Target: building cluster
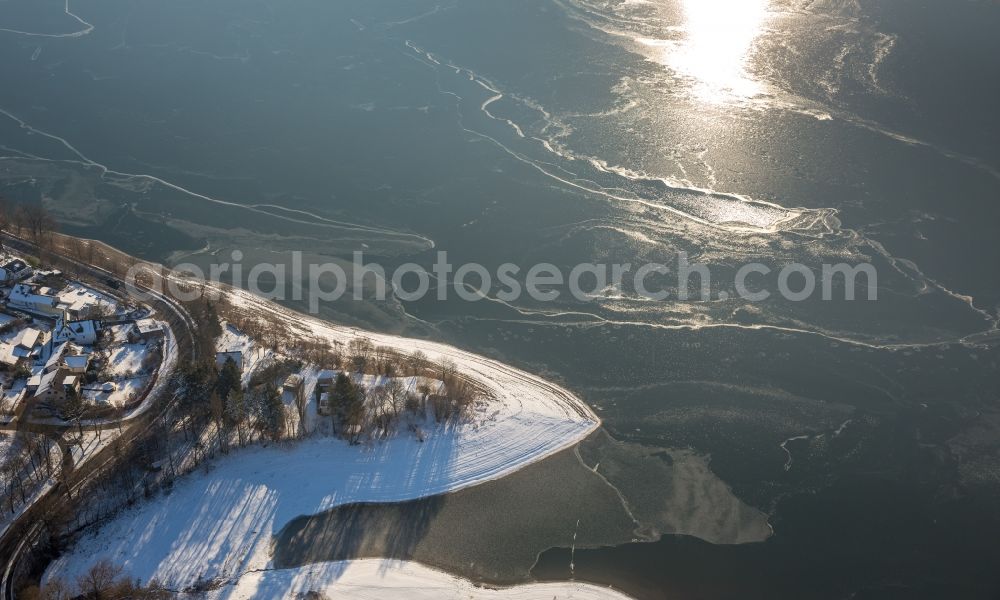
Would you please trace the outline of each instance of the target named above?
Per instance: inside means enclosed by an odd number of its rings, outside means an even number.
[[[92,371],[99,347],[124,329],[130,342],[161,339],[166,334],[163,325],[150,318],[135,319],[120,313],[119,303],[111,297],[65,277],[59,272],[34,269],[26,260],[16,257],[0,258],[0,398],[4,399],[4,409],[9,412],[26,400],[36,400],[45,405],[57,407],[73,396],[81,396],[85,382]],[[112,392],[116,384],[109,382],[97,382],[98,387]]]

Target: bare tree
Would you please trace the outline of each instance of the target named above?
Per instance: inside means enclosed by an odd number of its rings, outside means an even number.
[[[453,377],[447,388],[446,393],[452,405],[459,415],[467,413],[470,409],[480,398],[480,392],[466,380],[459,377]]]
[[[394,368],[395,351],[390,347],[381,345],[373,348],[372,357],[376,365],[377,372],[388,375],[392,375]]]
[[[33,204],[21,204],[17,213],[17,219],[20,223],[28,232],[32,239],[36,244],[40,244],[44,239],[45,234],[52,232],[55,228],[55,221],[48,211],[39,203]]]
[[[348,355],[351,366],[355,372],[364,372],[372,359],[375,350],[374,346],[370,340],[366,338],[355,338],[350,341],[348,345]]]
[[[406,358],[406,366],[410,375],[414,376],[419,375],[426,369],[428,362],[426,355],[422,351],[418,350]]]
[[[82,255],[83,246],[83,242],[77,238],[70,237],[62,240],[60,245],[63,252],[69,256],[80,260]]]
[[[388,433],[391,423],[391,412],[389,406],[389,395],[386,386],[382,385],[376,385],[368,389],[367,398],[367,404],[369,405],[375,426],[382,430],[384,433]]]
[[[386,387],[390,409],[394,418],[398,418],[405,405],[407,395],[405,387],[399,379],[393,378],[387,383]]]
[[[0,478],[3,482],[4,490],[9,510],[12,514],[15,511],[16,491],[21,485],[21,480],[20,475],[21,465],[15,456],[8,456],[7,460],[0,466]]]
[[[0,196],[0,232],[6,231],[9,227],[11,223],[11,216],[9,204],[7,203],[6,199]],[[4,247],[2,234],[0,236],[0,251]]]
[[[48,581],[41,588],[33,586],[21,591],[18,597],[27,600],[70,600],[74,595],[70,585],[60,578],[53,578]]]
[[[209,398],[209,404],[210,414],[215,426],[218,446],[221,452],[228,453],[229,448],[227,443],[228,431],[225,420],[227,415],[225,402],[216,391],[213,391]]]
[[[8,213],[9,229],[16,237],[21,237],[25,224],[25,219],[22,206],[19,204],[9,209]]]
[[[422,381],[417,385],[418,399],[416,403],[411,407],[416,414],[420,411],[426,412],[427,401],[432,391],[430,384],[426,381]]]
[[[455,362],[450,359],[444,359],[439,365],[439,377],[447,386],[458,373],[458,368]]]
[[[109,303],[99,300],[96,305],[89,306],[89,308],[87,317],[93,319],[107,319],[115,316],[115,308]]]
[[[106,559],[102,559],[96,563],[84,574],[78,578],[77,584],[81,592],[85,597],[100,600],[110,597],[110,593],[115,587],[121,574],[121,567],[116,566]]]

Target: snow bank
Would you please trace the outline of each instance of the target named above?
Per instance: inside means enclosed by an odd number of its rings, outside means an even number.
[[[293,313],[245,293],[233,291],[234,300],[260,313],[270,312],[305,337],[319,336],[345,343],[357,336],[410,353],[420,349],[432,360],[452,359],[462,374],[475,380],[492,396],[466,423],[430,426],[422,443],[406,432],[366,446],[352,446],[336,438],[313,438],[288,447],[255,448],[239,451],[216,462],[213,472],[193,475],[179,481],[172,493],[126,512],[52,564],[46,577],[59,576],[72,581],[98,559],[105,557],[122,566],[133,577],[147,581],[154,577],[172,589],[182,589],[201,579],[235,581],[248,571],[269,569],[271,537],[296,516],[314,514],[341,504],[355,502],[403,501],[453,491],[507,475],[579,442],[597,428],[600,422],[587,406],[566,390],[543,379],[498,362],[442,344],[369,333],[338,326]]]
[[[321,598],[332,600],[344,599],[371,600],[538,600],[628,600],[627,596],[608,588],[572,582],[535,584],[499,589],[480,588],[467,581],[416,563],[381,560],[360,560],[345,562],[322,563],[300,568],[253,573],[243,576],[236,585],[223,588],[207,595],[208,600],[240,600],[256,598],[304,597],[308,592],[317,592]]]

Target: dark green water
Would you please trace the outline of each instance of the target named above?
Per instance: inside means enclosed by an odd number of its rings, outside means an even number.
[[[279,569],[324,561],[382,557],[416,561],[497,585],[525,583],[539,553],[551,547],[577,543],[579,547],[598,547],[611,543],[631,542],[633,524],[613,489],[579,463],[572,451],[566,451],[506,478],[447,495],[395,504],[347,504],[321,514],[292,520],[276,537],[274,563]]]
[[[1,10],[0,41],[0,194],[17,201],[46,203],[70,232],[98,237],[147,258],[207,263],[240,248],[249,260],[283,261],[296,249],[314,260],[348,259],[356,249],[389,267],[410,261],[428,265],[444,249],[454,263],[551,262],[566,269],[581,262],[670,262],[679,250],[711,266],[716,296],[743,263],[871,262],[879,272],[878,301],[649,302],[626,286],[591,302],[480,301],[340,302],[323,308],[326,316],[371,327],[437,337],[556,378],[596,407],[622,451],[598,446],[586,464],[619,464],[615,482],[630,508],[645,515],[640,532],[669,534],[676,522],[712,539],[696,517],[664,512],[652,499],[669,496],[669,473],[649,457],[682,450],[701,459],[741,503],[767,515],[775,534],[765,542],[733,545],[680,536],[626,545],[617,533],[575,554],[574,578],[615,584],[641,597],[996,597],[1000,584],[990,567],[1000,562],[998,356],[994,341],[1000,296],[1000,116],[1000,7],[988,2],[718,2],[465,1],[421,2],[71,1],[69,16],[58,1],[7,0]],[[525,578],[528,562],[486,539],[478,550],[495,571],[512,566]],[[534,577],[569,578],[566,548],[542,553]],[[712,485],[699,506],[725,495]],[[458,522],[442,510],[439,527]],[[545,549],[540,537],[523,548]]]

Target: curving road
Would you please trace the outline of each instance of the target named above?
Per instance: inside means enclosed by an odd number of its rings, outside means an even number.
[[[44,516],[64,508],[73,501],[74,493],[116,461],[113,445],[109,444],[72,470],[65,481],[52,487],[13,521],[0,538],[0,597],[4,600],[16,600],[17,569],[24,555],[37,541],[43,529]],[[172,405],[173,397],[167,383],[169,372],[177,365],[196,360],[197,347],[195,333],[198,325],[179,302],[144,286],[136,285],[139,289],[150,296],[146,303],[168,322],[171,336],[176,344],[173,365],[165,365],[168,372],[161,371],[158,382],[143,405],[149,409],[134,411],[131,417],[123,421],[121,438],[127,445],[142,437],[160,417],[167,414]],[[60,254],[49,252],[62,263],[69,264],[98,283],[98,289],[107,281],[121,281],[117,275],[106,269]],[[38,256],[39,248],[30,241],[0,232],[5,247],[22,255]],[[55,435],[77,425],[48,425],[25,425],[31,430]]]

